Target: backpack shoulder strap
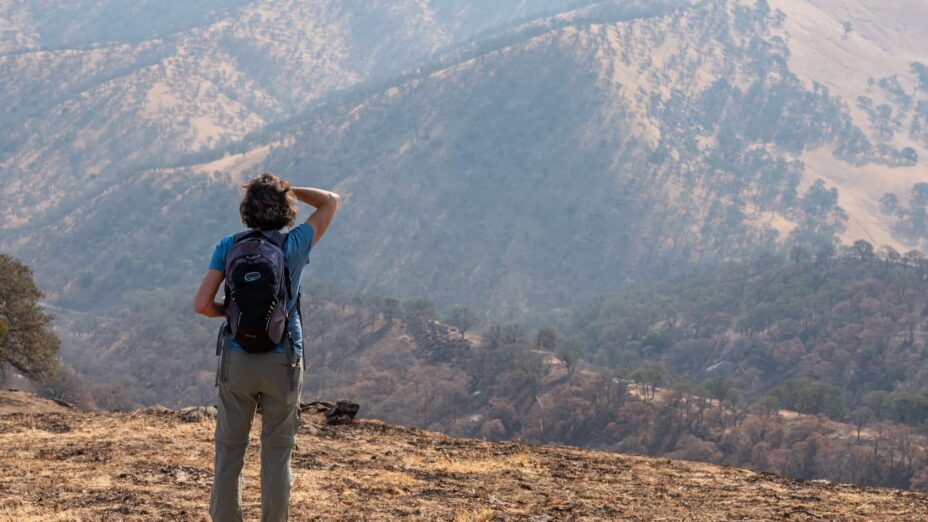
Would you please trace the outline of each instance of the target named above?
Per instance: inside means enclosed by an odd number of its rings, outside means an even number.
[[[285,258],[285,280],[287,284],[287,296],[288,300],[292,298],[292,276]],[[296,309],[301,328],[303,324],[301,306],[301,292],[298,291],[296,298]],[[285,234],[281,234],[281,239],[280,246],[283,251],[283,246],[289,236],[289,231]],[[292,356],[293,342],[288,333],[289,345],[287,348],[288,354]],[[305,350],[302,357],[302,363],[303,369],[305,372],[306,362]]]
[[[276,231],[274,232],[279,238],[279,243],[276,243],[284,254],[284,279],[286,283],[286,294],[288,300],[292,298],[292,277],[286,258],[286,253],[284,250],[284,246],[289,235],[289,231],[285,234]]]

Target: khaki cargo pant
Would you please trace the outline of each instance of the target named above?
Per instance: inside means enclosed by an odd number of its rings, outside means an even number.
[[[218,417],[215,433],[215,448],[214,481],[210,507],[211,518],[216,522],[239,521],[243,520],[242,503],[243,478],[242,473],[249,434],[259,400],[262,409],[261,458],[261,481],[262,521],[269,522],[287,521],[292,478],[290,463],[298,423],[300,390],[302,385],[302,370],[297,375],[295,390],[291,390],[288,372],[287,353],[252,354],[235,351],[226,351],[223,356],[219,389]]]

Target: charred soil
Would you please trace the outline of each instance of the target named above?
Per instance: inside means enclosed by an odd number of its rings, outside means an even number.
[[[293,462],[295,479],[291,506],[292,520],[388,520],[406,518],[429,520],[785,520],[928,520],[928,496],[912,492],[814,482],[799,482],[767,474],[690,462],[614,454],[560,446],[533,446],[517,442],[494,443],[473,439],[461,439],[365,419],[343,426],[325,426],[322,414],[304,412]],[[205,520],[212,478],[213,420],[188,421],[169,409],[151,409],[125,413],[47,411],[0,414],[0,521],[59,520]],[[259,430],[255,427],[245,469],[245,519],[259,519]]]

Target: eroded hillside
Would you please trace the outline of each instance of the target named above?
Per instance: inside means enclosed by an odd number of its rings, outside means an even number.
[[[328,427],[307,410],[299,431],[293,463],[295,478],[292,500],[292,520],[391,520],[395,519],[480,521],[503,520],[725,520],[916,520],[928,517],[928,499],[923,494],[813,482],[796,482],[765,474],[687,462],[619,455],[559,446],[532,446],[515,442],[499,443],[447,437],[439,434],[366,420],[348,426]],[[83,519],[100,520],[205,520],[211,481],[212,421],[183,422],[173,410],[154,410],[125,413],[18,413],[0,415],[0,520],[31,521]],[[245,518],[258,517],[258,438],[253,438],[246,465]]]

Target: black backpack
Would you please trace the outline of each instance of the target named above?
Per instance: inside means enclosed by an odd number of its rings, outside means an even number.
[[[225,308],[229,333],[247,353],[263,353],[273,350],[286,335],[289,316],[287,304],[291,296],[290,274],[286,265],[283,246],[287,236],[278,231],[248,230],[235,235],[226,259],[225,270]]]

